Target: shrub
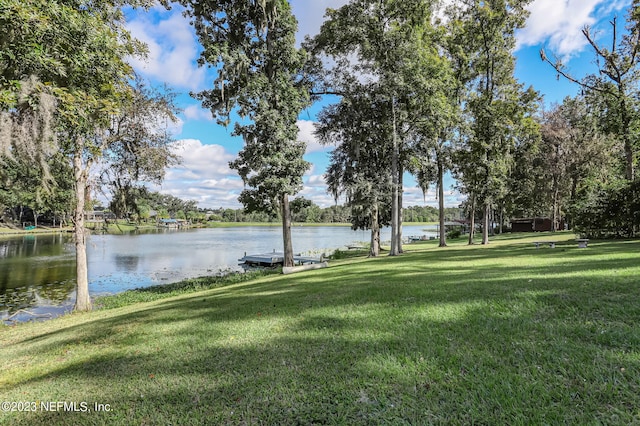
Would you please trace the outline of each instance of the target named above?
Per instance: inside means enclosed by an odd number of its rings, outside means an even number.
[[[462,234],[460,229],[458,228],[454,228],[447,231],[446,236],[448,239],[452,239],[459,238],[461,235]]]
[[[637,235],[640,228],[640,178],[631,183],[618,182],[597,191],[577,205],[574,209],[575,230],[583,236],[591,238],[620,237],[632,237]]]

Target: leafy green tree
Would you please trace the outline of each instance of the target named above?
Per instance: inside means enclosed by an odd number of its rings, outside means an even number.
[[[242,136],[245,144],[237,159],[229,164],[240,174],[246,186],[239,198],[248,212],[263,211],[275,216],[279,210],[282,221],[285,266],[293,266],[289,197],[302,189],[302,176],[310,166],[302,157],[305,151],[305,144],[297,139],[298,130],[297,123],[298,115],[309,102],[309,90],[301,75],[307,56],[304,50],[295,47],[297,24],[287,0],[239,1],[183,0],[203,47],[200,63],[209,64],[219,71],[214,88],[195,94],[222,124],[230,124],[232,111],[248,121],[236,122],[233,134]]]
[[[73,167],[75,202],[74,220],[76,252],[76,301],[74,309],[83,311],[92,309],[88,288],[84,215],[89,169],[104,151],[109,140],[105,134],[112,116],[116,116],[129,93],[132,70],[125,60],[127,56],[143,53],[142,44],[133,40],[125,29],[121,6],[128,4],[133,6],[150,5],[152,1],[140,0],[123,1],[117,0],[81,1],[63,0],[56,2],[40,0],[8,0],[7,7],[0,10],[0,22],[4,33],[0,40],[0,107],[3,124],[10,123],[14,133],[25,116],[34,115],[40,124],[32,127],[34,136],[11,140],[21,142],[17,146],[28,140],[37,141],[34,152],[41,153],[58,147],[69,159]],[[8,126],[2,125],[4,133],[0,137],[4,147]],[[54,115],[50,112],[55,111],[55,122],[48,119]]]
[[[290,206],[292,214],[293,221],[298,222],[309,222],[311,223],[320,222],[321,210],[314,202],[303,197],[297,197],[291,201]]]
[[[548,194],[547,198],[555,230],[562,217],[567,215],[571,204],[578,202],[578,195],[590,190],[594,181],[608,181],[613,178],[615,147],[615,143],[599,130],[594,116],[589,111],[583,98],[566,98],[562,104],[543,115],[542,130],[541,162],[545,167],[545,171],[542,175],[547,183],[547,191],[541,191],[540,194]]]
[[[523,141],[516,146],[514,168],[510,178],[508,202],[506,206],[507,212],[511,217],[527,217],[546,216],[551,217],[556,230],[561,219],[566,219],[570,226],[575,223],[571,213],[595,192],[601,192],[606,182],[617,181],[616,163],[615,156],[620,150],[614,140],[606,135],[599,129],[597,118],[590,111],[583,97],[564,98],[563,103],[543,112],[539,119],[541,137]]]
[[[144,201],[137,203],[137,220],[140,222],[148,222],[151,216],[151,207]]]
[[[8,206],[14,208],[19,206],[19,212],[18,223],[21,227],[23,222],[30,219],[27,213],[27,219],[24,218],[25,208],[32,213],[33,219],[33,225],[38,226],[38,218],[45,210],[45,196],[48,192],[42,174],[42,169],[33,166],[30,161],[26,161],[18,157],[5,157],[1,160],[5,167],[0,172],[2,176],[2,198],[5,203],[13,203]]]
[[[350,210],[348,207],[339,205],[332,205],[332,206],[322,209],[320,215],[320,222],[325,223],[348,223],[350,220]]]
[[[290,206],[292,217],[293,222],[306,222],[307,220],[306,210],[314,204],[312,201],[307,199],[303,197],[297,197],[290,202]]]
[[[600,130],[604,133],[610,135],[620,143],[620,149],[613,150],[619,159],[620,168],[618,174],[625,182],[618,182],[615,177],[597,182],[592,188],[591,192],[578,201],[574,210],[576,214],[576,229],[585,224],[599,223],[603,231],[598,231],[592,226],[587,227],[593,235],[603,232],[613,235],[619,231],[611,231],[611,226],[617,225],[621,229],[630,230],[627,235],[634,235],[640,231],[634,216],[638,212],[624,213],[636,205],[632,199],[624,201],[624,197],[634,197],[637,189],[637,166],[640,143],[639,67],[640,63],[640,2],[634,0],[628,11],[626,31],[621,31],[616,17],[611,22],[610,48],[586,26],[581,31],[595,54],[598,71],[580,78],[570,74],[559,60],[551,61],[543,49],[540,53],[542,59],[552,65],[558,74],[581,86],[590,109],[597,118]],[[603,208],[603,202],[610,196],[610,205],[618,205],[616,209]],[[583,213],[593,208],[593,217]]]
[[[101,166],[100,179],[103,185],[110,189],[112,193],[111,209],[120,217],[139,212],[136,200],[141,199],[144,191],[139,187],[145,182],[158,184],[163,180],[166,168],[178,163],[178,158],[171,148],[172,137],[167,130],[167,123],[176,121],[176,107],[174,103],[175,96],[167,89],[160,91],[149,86],[140,79],[136,79],[129,96],[124,99],[119,112],[111,119],[107,134],[106,148],[100,162]]]
[[[438,53],[437,33],[432,26],[432,9],[434,2],[422,0],[412,0],[401,2],[389,0],[354,0],[337,10],[327,10],[328,19],[322,26],[320,34],[309,44],[317,54],[324,54],[335,61],[336,66],[326,72],[325,86],[338,94],[355,93],[360,85],[370,93],[370,99],[375,99],[377,107],[386,109],[387,141],[380,142],[390,146],[389,155],[391,198],[391,224],[392,234],[390,256],[402,253],[401,223],[402,219],[402,177],[411,153],[411,142],[415,137],[417,124],[422,121],[424,129],[428,119],[438,127],[444,124],[439,119],[447,114],[435,116],[442,111],[443,99],[438,89],[434,89],[443,79],[443,64]]]
[[[512,163],[515,142],[519,135],[534,130],[532,112],[538,95],[531,88],[525,91],[514,77],[515,60],[513,54],[515,43],[515,31],[523,26],[528,13],[525,7],[531,0],[498,0],[476,1],[467,4],[458,11],[462,26],[467,34],[466,41],[469,50],[468,67],[473,73],[466,102],[466,109],[470,122],[463,149],[459,157],[460,178],[471,198],[472,218],[476,200],[483,204],[483,244],[489,244],[489,220],[491,207],[505,196],[507,179]]]
[[[638,102],[639,97],[640,61],[640,1],[634,0],[628,12],[626,33],[620,31],[616,17],[610,22],[612,31],[611,48],[607,48],[592,31],[588,25],[583,28],[582,33],[594,52],[598,71],[580,78],[571,74],[559,59],[551,60],[542,48],[540,52],[542,60],[550,64],[560,76],[580,85],[585,92],[588,102],[599,110],[602,130],[613,135],[622,142],[623,152],[624,176],[629,183],[636,178],[636,167],[640,145],[640,106]]]
[[[169,212],[166,208],[161,208],[157,210],[157,215],[158,219],[167,219],[171,218],[171,216]]]
[[[316,133],[323,144],[336,144],[326,176],[329,189],[336,199],[342,194],[346,195],[348,205],[351,209],[351,221],[353,229],[369,229],[371,232],[370,257],[379,256],[380,246],[380,227],[389,223],[390,214],[385,208],[390,206],[388,202],[391,189],[389,180],[391,172],[388,160],[390,148],[386,142],[390,136],[388,109],[382,99],[382,109],[375,98],[371,99],[370,90],[364,90],[344,95],[340,103],[324,108],[319,117]]]
[[[134,213],[143,216],[145,215],[143,209],[152,209],[157,211],[158,218],[188,218],[200,213],[196,201],[190,200],[184,200],[169,194],[163,194],[156,192],[150,192],[144,187],[134,187],[131,191],[125,192],[122,196],[133,196],[135,199],[121,203],[129,208],[128,213]],[[116,201],[115,196],[112,202]],[[134,206],[134,210],[129,209]]]

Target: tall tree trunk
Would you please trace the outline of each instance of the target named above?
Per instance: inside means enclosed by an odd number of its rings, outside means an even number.
[[[444,194],[443,182],[444,176],[444,167],[440,155],[438,155],[437,162],[438,174],[437,178],[439,205],[439,247],[447,247],[446,240],[445,217]]]
[[[495,236],[495,209],[494,209],[490,207],[489,210],[489,220],[490,218],[489,235],[491,236]]]
[[[559,191],[557,185],[556,186],[554,190],[553,201],[552,223],[552,226],[551,231],[554,232],[558,230],[558,226],[559,220],[558,216],[559,211],[558,200],[558,195]]]
[[[398,179],[398,229],[396,237],[397,241],[398,252],[403,253],[402,227],[403,225],[403,167],[399,164]]]
[[[476,198],[476,196],[472,192],[471,197],[470,219],[469,236],[468,245],[474,245],[475,223]]]
[[[621,118],[623,129],[623,137],[625,157],[625,175],[627,180],[631,182],[635,179],[634,158],[633,145],[631,139],[630,125],[631,121],[630,116],[625,98],[625,92],[624,85],[620,82],[618,82],[618,95],[621,101]]]
[[[399,255],[399,248],[397,243],[399,219],[398,204],[398,169],[399,157],[397,135],[395,112],[395,99],[392,99],[393,132],[392,168],[391,172],[392,184],[392,207],[391,230],[391,246],[389,256],[394,256]]]
[[[291,234],[291,218],[290,211],[288,194],[283,194],[281,201],[281,211],[283,230],[284,259],[284,267],[290,267],[294,266],[293,253]]]
[[[379,211],[378,203],[379,202],[375,201],[372,206],[371,219],[371,239],[370,246],[369,257],[376,257],[379,255],[380,239],[380,229],[378,217]]]
[[[489,219],[490,213],[490,204],[486,201],[484,205],[483,222],[483,229],[482,244],[485,245],[489,244],[489,229],[490,223]]]
[[[92,307],[88,286],[88,270],[86,248],[86,236],[84,220],[85,198],[85,191],[87,183],[87,172],[83,167],[82,156],[84,145],[80,139],[74,155],[73,164],[75,183],[75,189],[76,205],[74,215],[74,231],[76,254],[76,300],[74,308],[75,311],[90,311]]]

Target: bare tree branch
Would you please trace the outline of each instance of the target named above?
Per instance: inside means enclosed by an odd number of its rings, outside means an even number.
[[[562,69],[562,65],[558,62],[552,62],[547,56],[543,48],[542,50],[541,48],[540,53],[541,60],[549,64],[555,69],[558,74],[562,76],[568,80],[581,86],[587,89],[596,91],[601,93],[614,94],[614,93],[610,91],[584,82],[569,74]]]

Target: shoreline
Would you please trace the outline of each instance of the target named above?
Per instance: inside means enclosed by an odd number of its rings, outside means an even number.
[[[43,227],[39,226],[38,228],[34,229],[27,230],[23,229],[17,229],[5,227],[0,227],[0,237],[5,236],[31,235],[36,234],[43,234],[66,233],[72,233],[74,228],[69,226],[60,228],[47,227]]]
[[[179,281],[124,290],[116,293],[100,293],[90,296],[93,308],[92,312],[159,299],[233,284],[274,274],[279,274],[281,269],[256,268],[252,270],[238,271],[229,271],[225,273],[184,279]],[[6,312],[7,316],[0,319],[3,325],[9,327],[32,322],[41,322],[50,320],[74,313],[73,309],[75,302],[75,290],[66,300],[56,305],[50,304],[21,308],[12,313]]]
[[[32,313],[38,315],[52,313],[52,317],[56,317],[65,313],[65,306],[67,311],[71,310],[73,305],[74,299],[63,299],[64,295],[47,297],[47,292],[42,292],[37,285],[30,286],[26,285],[21,287],[33,287],[45,300],[41,300],[40,302],[16,303],[17,299],[13,300],[8,288],[6,306],[3,306],[1,320],[6,320],[8,319],[13,320],[5,323],[23,322],[27,322],[32,320],[39,321],[43,319],[32,315]],[[72,228],[52,228],[44,227],[32,230],[24,230],[16,229],[8,230],[4,228],[4,232],[0,231],[0,240],[4,234],[6,243],[11,244],[12,239],[19,242],[24,237],[26,242],[34,238],[33,235],[43,235],[39,238],[62,238],[67,241],[72,238],[71,234]],[[308,256],[321,254],[321,252],[326,253],[340,248],[341,254],[333,259],[341,259],[345,257],[349,257],[353,254],[346,249],[349,246],[339,247],[334,246],[330,249],[313,249],[299,252]],[[171,288],[176,285],[180,285],[180,281],[174,281],[178,276],[173,277],[169,276],[169,282],[155,282],[165,288]],[[206,276],[215,270],[192,268],[193,276]],[[127,281],[126,287],[130,288],[135,286],[139,287],[148,284],[137,279]],[[14,276],[20,272],[15,269],[12,273],[13,268],[10,266],[6,273],[9,279],[14,282]],[[345,229],[350,225],[346,224],[334,224],[330,226],[337,231],[340,229]],[[229,227],[234,226],[242,232],[242,226],[237,223],[228,223]],[[114,235],[113,231],[108,233],[88,231],[92,234]],[[328,224],[314,224],[307,228],[320,228]],[[183,229],[188,235],[190,231],[196,231],[199,229]],[[157,229],[150,229],[145,233],[155,233]],[[15,317],[10,317],[20,310],[24,311]],[[110,293],[104,293],[95,295],[99,297]],[[261,224],[264,225],[279,226],[279,224]],[[120,290],[117,293],[113,292],[109,294],[120,294]],[[121,283],[124,287],[125,281]],[[208,228],[198,228],[202,230]],[[331,228],[326,228],[328,232]],[[252,225],[247,223],[245,226]],[[305,226],[310,224],[301,224]],[[146,231],[141,230],[143,234]],[[181,229],[176,231],[180,233]],[[326,231],[319,231],[322,233]]]

